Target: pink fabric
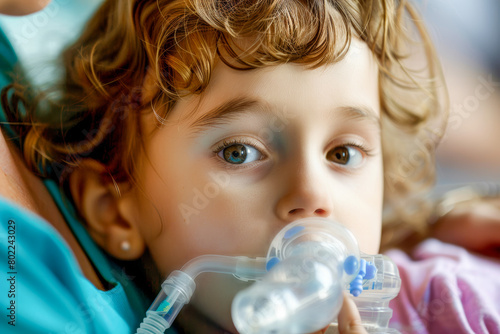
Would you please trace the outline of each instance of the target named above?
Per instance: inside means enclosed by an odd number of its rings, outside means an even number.
[[[463,248],[450,244],[446,244],[434,239],[429,239],[419,245],[413,253],[411,257],[399,250],[391,250],[386,253],[398,266],[402,282],[401,293],[392,301],[390,305],[394,312],[390,326],[399,330],[404,334],[415,333],[451,333],[455,334],[466,333],[500,333],[500,261],[468,252]]]

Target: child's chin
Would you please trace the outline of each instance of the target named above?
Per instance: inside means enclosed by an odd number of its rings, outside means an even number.
[[[231,307],[232,301],[237,292],[249,286],[252,282],[244,282],[231,275],[221,274],[207,273],[199,275],[196,281],[196,289],[190,303],[194,307],[210,321],[216,324],[231,333],[237,333],[232,321],[231,314]]]

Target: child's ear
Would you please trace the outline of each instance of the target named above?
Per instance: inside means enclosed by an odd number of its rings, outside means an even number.
[[[89,233],[98,245],[111,255],[120,260],[133,260],[138,258],[145,252],[145,243],[133,219],[128,219],[120,212],[119,207],[120,195],[117,186],[106,172],[105,167],[94,160],[88,159],[81,161],[79,167],[70,174],[69,181],[69,187],[75,204],[82,217],[85,219]]]

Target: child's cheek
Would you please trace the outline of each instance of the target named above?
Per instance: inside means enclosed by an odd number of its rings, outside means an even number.
[[[259,198],[253,195],[251,190],[247,191],[243,194],[237,194],[237,191],[223,191],[217,196],[211,199],[204,210],[193,222],[193,224],[199,224],[196,235],[203,251],[218,254],[234,255],[257,256],[265,256],[271,239],[274,235],[275,231],[270,215],[265,213],[271,212],[271,208],[266,209],[264,204],[265,198]]]
[[[343,188],[341,194],[335,193],[336,209],[336,213],[339,221],[352,231],[356,238],[359,244],[360,250],[369,254],[374,254],[378,253],[381,233],[382,210],[383,200],[383,189],[382,166],[381,161],[374,161],[368,173],[362,177],[357,179]]]

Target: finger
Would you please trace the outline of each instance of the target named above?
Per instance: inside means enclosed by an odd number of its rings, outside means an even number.
[[[344,292],[344,298],[343,305],[339,313],[338,318],[338,328],[340,334],[367,334],[367,332],[363,326],[361,322],[361,318],[357,308],[353,300]]]
[[[316,332],[310,334],[324,334],[327,330],[329,326],[328,326],[323,329]]]

